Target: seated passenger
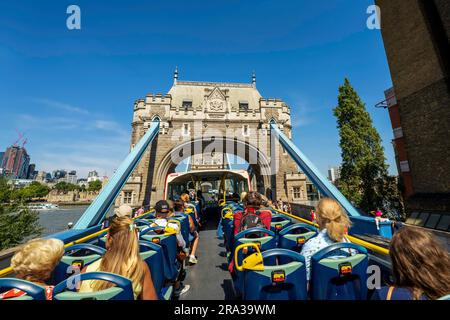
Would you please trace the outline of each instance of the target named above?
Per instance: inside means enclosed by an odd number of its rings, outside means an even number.
[[[190,197],[188,193],[183,193],[180,198],[183,203],[185,208],[192,208],[195,214],[195,217],[196,221],[194,222],[197,226],[199,224],[200,218],[199,220],[199,215],[197,211],[196,206],[190,202]]]
[[[450,294],[450,255],[434,237],[431,233],[410,227],[404,227],[395,233],[391,241],[389,254],[391,259],[394,278],[393,286],[387,287],[383,287],[375,291],[372,299],[377,300],[414,300],[437,299]]]
[[[11,266],[18,279],[20,279],[32,282],[45,288],[46,300],[52,300],[53,286],[47,285],[47,281],[51,278],[51,274],[61,259],[64,254],[64,244],[61,240],[55,239],[35,239],[27,242],[19,251],[15,253],[11,261]],[[0,294],[0,299],[5,299],[19,297],[27,294],[19,289],[13,289]]]
[[[107,251],[103,257],[84,268],[81,272],[93,272],[100,271],[114,273],[129,278],[132,282],[134,295],[135,299],[146,300],[157,300],[158,298],[153,283],[149,267],[142,259],[139,253],[138,234],[138,230],[130,217],[127,216],[123,217],[116,217],[111,224],[107,235],[106,244]],[[86,280],[81,282],[79,292],[89,292],[100,291],[115,286],[112,283],[99,280]]]
[[[261,195],[257,192],[252,191],[247,194],[245,200],[245,207],[244,211],[237,211],[234,215],[234,234],[238,233],[249,228],[258,227],[266,228],[270,230],[271,223],[271,219],[272,215],[270,210],[264,209],[262,207],[262,199]]]
[[[123,204],[114,210],[114,215],[111,216],[105,219],[102,224],[102,229],[104,228],[108,228],[111,224],[112,221],[117,217],[124,217],[126,216],[132,218],[133,216],[133,209],[128,205]]]
[[[305,243],[302,249],[301,253],[305,258],[307,273],[307,279],[310,280],[311,267],[311,257],[320,250],[335,243],[342,242],[350,242],[346,237],[347,231],[351,224],[350,220],[347,215],[341,207],[338,202],[330,198],[322,198],[317,205],[316,210],[316,220],[319,226],[320,232],[316,237],[312,238]]]
[[[164,200],[161,200],[156,203],[154,208],[155,210],[155,218],[156,218],[154,222],[151,226],[169,227],[177,231],[176,237],[177,239],[177,246],[183,250],[187,250],[185,241],[183,237],[179,228],[178,224],[174,223],[169,223],[168,221],[175,214],[170,210],[170,206],[168,202]]]
[[[199,239],[199,235],[196,229],[195,223],[190,215],[188,215],[189,223],[189,241],[191,245],[191,251],[189,257],[189,263],[194,264],[198,262],[197,258],[195,254],[198,246]],[[178,201],[174,203],[174,208],[175,212],[184,212],[185,210],[185,205],[182,201]]]

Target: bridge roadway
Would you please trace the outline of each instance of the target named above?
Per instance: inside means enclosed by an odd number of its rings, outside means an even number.
[[[231,276],[227,270],[226,253],[222,240],[218,239],[216,233],[219,220],[218,213],[215,215],[211,213],[204,230],[200,232],[200,238],[197,253],[198,261],[197,265],[187,266],[187,275],[184,283],[191,286],[190,290],[185,294],[180,297],[180,300],[231,300],[234,296]]]

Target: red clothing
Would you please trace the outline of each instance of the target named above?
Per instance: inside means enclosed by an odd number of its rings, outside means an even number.
[[[0,293],[0,300],[5,299],[15,298],[20,297],[26,295],[26,292],[22,291],[18,289],[14,288],[15,289],[11,289],[3,293]],[[53,296],[53,292],[54,286],[45,286],[45,290],[46,300],[52,300]]]
[[[271,219],[272,215],[270,210],[263,209],[259,209],[260,212],[259,216],[266,229],[270,230],[271,224]],[[240,226],[242,218],[244,214],[242,211],[237,211],[234,215],[234,232],[235,236],[239,231]],[[245,209],[245,212],[253,213],[258,210],[255,208],[249,207]]]
[[[266,229],[270,230],[272,214],[270,210],[263,209],[259,209],[260,213],[259,216]],[[241,221],[244,215],[242,211],[237,211],[234,215],[234,235],[235,235],[240,232],[239,231]],[[233,274],[234,266],[234,252],[231,254],[233,254],[232,259],[228,267],[228,271],[232,274]],[[244,211],[247,212],[253,213],[258,210],[255,208],[249,207]]]

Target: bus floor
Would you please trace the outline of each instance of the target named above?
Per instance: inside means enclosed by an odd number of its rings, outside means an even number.
[[[190,285],[190,290],[185,294],[180,297],[180,300],[231,300],[234,296],[231,276],[227,270],[227,266],[225,254],[225,249],[223,245],[223,240],[217,238],[217,228],[219,221],[217,215],[209,213],[209,218],[204,229],[200,233],[199,245],[197,251],[198,263],[195,265],[187,266],[187,275],[184,284]]]

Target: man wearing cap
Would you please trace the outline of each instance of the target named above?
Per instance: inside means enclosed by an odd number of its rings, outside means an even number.
[[[180,231],[178,224],[169,222],[168,219],[173,216],[173,213],[170,206],[168,202],[164,200],[161,200],[156,203],[154,207],[155,211],[155,216],[156,218],[154,222],[151,226],[160,226],[165,228],[170,227],[176,231],[177,245],[186,253],[190,252],[188,248],[186,248],[186,243]],[[189,290],[190,286],[188,285],[182,285],[181,281],[177,281],[174,286],[175,290],[173,295],[179,297],[182,293],[183,294]]]

